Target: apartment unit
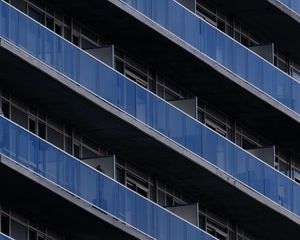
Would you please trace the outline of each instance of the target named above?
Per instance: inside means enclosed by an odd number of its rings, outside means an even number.
[[[297,0],[255,0],[243,2],[236,0],[75,0],[0,0],[0,231],[0,239],[30,240],[125,239],[198,240],[267,240],[298,239],[300,235],[300,86],[300,51],[298,40],[300,33],[300,6]]]

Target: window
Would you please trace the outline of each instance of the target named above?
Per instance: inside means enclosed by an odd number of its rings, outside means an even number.
[[[38,127],[38,136],[44,139],[46,139],[46,127],[45,123],[44,123],[40,121],[39,120]]]
[[[206,118],[205,121],[206,125],[223,136],[226,137],[226,124],[222,123],[215,118],[211,116],[207,115],[206,114]]]
[[[16,221],[12,219],[11,222],[11,237],[15,239],[22,240],[27,240],[27,230],[26,226],[23,225]]]
[[[10,235],[9,218],[7,215],[2,214],[1,217],[1,232],[7,235]]]
[[[300,183],[300,163],[299,162],[295,162],[294,167],[294,178],[296,182]]]
[[[63,149],[63,140],[64,138],[62,133],[58,131],[53,128],[48,126],[47,129],[47,139],[48,141],[61,149]]]
[[[129,188],[136,192],[145,197],[148,197],[148,193],[149,191],[148,187],[148,183],[143,181],[142,180],[135,177],[130,174],[127,174],[126,185]]]
[[[29,240],[37,240],[37,231],[30,229],[29,232]]]
[[[3,100],[2,101],[2,111],[4,115],[6,118],[10,118],[10,110],[9,103],[7,101]]]
[[[54,19],[51,17],[46,17],[46,27],[53,31],[54,31]]]
[[[300,71],[293,69],[292,72],[292,76],[295,80],[300,81]]]
[[[222,240],[226,240],[228,236],[226,227],[224,227],[208,219],[207,222],[207,232],[212,235],[216,237],[218,239]]]
[[[81,155],[81,153],[80,144],[78,143],[74,143],[73,146],[73,154],[76,158],[80,159]]]
[[[139,72],[138,70],[133,68],[133,67],[126,65],[125,68],[124,74],[129,78],[145,88],[147,88],[147,76],[143,73]]]
[[[116,68],[116,70],[122,74],[124,74],[124,70],[125,66],[124,68],[124,63],[119,60],[116,60],[115,64]]]
[[[35,134],[36,132],[36,120],[35,120],[31,118],[29,118],[29,131]]]
[[[279,171],[288,176],[290,175],[290,167],[288,163],[287,162],[280,159],[279,160]]]
[[[294,79],[300,82],[300,64],[298,60],[293,59],[291,69],[291,74]]]
[[[275,149],[276,153],[275,158],[275,165],[276,169],[277,169],[282,173],[288,176],[291,176],[291,162],[289,154],[279,149]]]
[[[37,10],[30,6],[28,8],[28,15],[40,23],[43,24],[45,23],[45,15],[41,12]]]
[[[274,58],[274,65],[276,66],[283,71],[287,73],[289,73],[289,60],[287,54],[284,53],[280,51],[276,48],[275,47]]]
[[[80,42],[79,44],[79,37],[78,36],[73,34],[72,41],[74,45],[79,46]]]
[[[82,158],[84,159],[96,157],[98,156],[98,154],[92,150],[88,148],[83,145],[82,148]]]
[[[18,124],[23,127],[27,129],[28,127],[28,118],[27,114],[18,108],[14,106],[11,106],[11,119]]]
[[[122,184],[125,184],[125,170],[118,167],[117,168],[116,174],[117,180],[118,182]]]
[[[168,89],[166,87],[165,90],[165,97],[164,97],[166,101],[168,101],[177,100],[178,98],[178,96],[174,93]]]
[[[54,27],[55,26],[54,32],[55,30],[55,33],[59,34],[57,35],[62,35],[62,26],[56,23],[55,23]]]
[[[244,136],[242,136],[242,148],[247,150],[248,149],[254,149],[258,147],[256,143],[249,139]]]
[[[223,32],[224,32],[231,36],[232,34],[232,25],[231,20],[224,12],[219,9],[218,9],[208,1],[204,0],[197,0],[196,3],[196,14],[200,16],[205,20],[216,27]]]
[[[26,13],[27,8],[26,3],[22,0],[11,0],[10,3],[15,7],[24,13]]]

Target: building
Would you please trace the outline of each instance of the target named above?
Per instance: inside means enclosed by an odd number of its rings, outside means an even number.
[[[87,1],[55,0],[0,0],[0,154],[0,239],[32,240],[123,239],[202,240],[267,240],[298,239],[300,235],[300,97],[300,6],[297,0],[257,0],[247,1],[229,0],[91,0]]]

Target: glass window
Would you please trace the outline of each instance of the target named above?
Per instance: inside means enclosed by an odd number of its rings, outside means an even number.
[[[300,163],[299,162],[295,162],[294,171],[294,178],[296,182],[300,183]]]
[[[73,35],[72,40],[73,44],[77,46],[79,46],[79,37],[75,35]]]
[[[6,101],[2,100],[2,111],[3,113],[6,118],[10,118],[10,112],[9,103]]]
[[[292,76],[295,80],[300,81],[300,72],[294,69],[292,71]]]
[[[11,222],[11,237],[15,239],[22,240],[27,240],[27,228],[23,225],[19,223],[12,219]]]
[[[35,9],[30,6],[29,5],[28,11],[28,15],[32,18],[39,22],[39,23],[44,24],[45,22],[45,17],[43,13]]]
[[[41,122],[39,122],[38,125],[38,136],[44,139],[46,139],[46,128],[45,123]]]
[[[36,133],[36,121],[30,118],[29,121],[29,131],[33,133]]]
[[[58,24],[55,24],[55,30],[54,28],[55,32],[56,33],[59,35],[62,35],[62,26]]]
[[[148,193],[149,191],[148,187],[148,183],[141,180],[135,177],[128,173],[126,181],[126,186],[136,192],[145,197],[148,197]]]
[[[158,198],[157,196],[158,204],[161,206],[165,206],[165,193],[159,190],[158,191]]]
[[[24,13],[26,13],[27,8],[26,3],[22,0],[11,0],[10,3],[15,7]]]
[[[2,214],[1,217],[1,232],[7,235],[10,235],[9,221],[9,217],[5,215]]]
[[[116,173],[117,177],[117,181],[122,184],[125,184],[125,173],[124,169],[122,169],[118,167]]]
[[[84,146],[82,146],[82,158],[84,159],[96,157],[98,156],[97,153],[96,153],[88,148]]]
[[[37,232],[35,230],[31,230],[30,228],[29,233],[29,240],[37,240]]]
[[[23,127],[27,129],[28,127],[28,117],[26,113],[19,109],[13,106],[11,106],[11,117],[12,121],[16,122],[18,124]]]
[[[207,232],[212,235],[214,236],[218,239],[222,240],[226,240],[227,238],[227,229],[224,227],[212,221],[208,220],[207,221]]]
[[[165,89],[165,100],[168,101],[177,100],[178,98],[178,96],[174,93],[167,89]]]
[[[73,144],[74,157],[78,158],[78,160],[81,156],[80,151],[80,146],[77,142],[76,144]]]
[[[59,132],[48,126],[47,129],[47,140],[51,143],[60,148],[63,149],[63,134]]]
[[[290,169],[289,164],[281,160],[279,160],[279,171],[288,176],[290,175]]]
[[[118,60],[116,60],[115,64],[116,62],[116,70],[122,74],[124,74],[124,63]]]
[[[54,19],[49,17],[47,17],[46,20],[46,27],[53,31],[54,31]]]

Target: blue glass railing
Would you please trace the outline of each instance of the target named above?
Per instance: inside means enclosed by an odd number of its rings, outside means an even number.
[[[198,228],[190,224],[147,199],[141,196],[115,181],[55,147],[8,120],[0,116],[0,153],[17,162],[21,165],[40,175],[97,207],[103,211],[121,220],[155,239],[168,240],[212,240],[215,239]]]
[[[47,64],[88,90],[117,108],[143,123],[204,159],[215,166],[221,169],[248,186],[294,213],[300,216],[300,185],[234,144],[160,98],[104,64],[31,19],[0,0],[0,36],[31,54],[41,61]]]
[[[299,15],[300,15],[300,1],[298,0],[276,0],[280,2],[295,12]]]
[[[2,233],[0,233],[0,240],[13,240],[13,239],[7,236]]]
[[[300,113],[300,84],[288,75],[277,68],[253,52],[202,19],[183,7],[174,0],[120,0],[133,8],[153,21],[157,23],[192,46],[199,51],[215,61],[222,66],[264,92],[298,114]]]

